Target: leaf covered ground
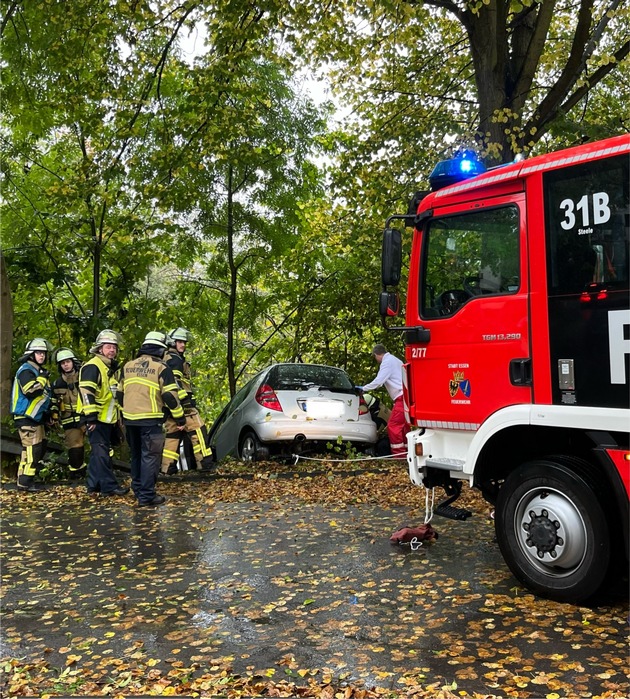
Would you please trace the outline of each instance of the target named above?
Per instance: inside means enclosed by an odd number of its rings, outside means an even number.
[[[425,491],[411,486],[404,466],[388,463],[376,472],[342,472],[338,464],[307,466],[258,465],[256,474],[228,464],[216,479],[185,476],[158,484],[168,503],[154,510],[136,507],[132,498],[98,498],[65,483],[33,496],[2,489],[2,687],[4,696],[171,695],[240,697],[295,696],[332,698],[417,697],[627,698],[628,602],[614,590],[596,607],[571,606],[539,599],[519,586],[506,568],[496,546],[489,506],[471,490],[459,502],[475,513],[467,523],[434,518],[439,540],[416,550],[388,543],[390,534],[402,526],[422,524],[425,510]]]

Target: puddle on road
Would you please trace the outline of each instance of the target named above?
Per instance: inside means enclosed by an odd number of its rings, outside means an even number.
[[[389,544],[389,536],[404,524],[414,524],[403,507],[327,506],[288,501],[205,504],[174,497],[166,507],[151,512],[139,511],[128,503],[85,503],[66,508],[44,502],[25,520],[18,520],[19,509],[3,509],[3,619],[1,652],[3,657],[42,658],[62,669],[70,652],[89,662],[92,655],[130,660],[125,653],[133,647],[139,669],[149,658],[206,666],[209,660],[232,657],[231,672],[247,674],[273,668],[284,677],[286,655],[292,655],[297,668],[328,668],[337,676],[388,688],[400,678],[424,676],[471,691],[485,692],[491,684],[513,690],[508,677],[534,678],[536,672],[547,672],[560,682],[582,684],[590,694],[604,693],[607,682],[622,684],[626,655],[627,601],[596,610],[538,600],[517,585],[498,554],[491,523],[479,516],[467,522],[434,519],[439,541],[416,551]]]

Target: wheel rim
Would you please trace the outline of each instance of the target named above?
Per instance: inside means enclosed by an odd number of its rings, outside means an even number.
[[[588,534],[585,522],[575,503],[560,491],[547,488],[537,488],[526,493],[519,502],[515,510],[514,525],[516,536],[521,550],[531,564],[540,571],[556,577],[565,577],[571,574],[581,565],[587,549]]]
[[[241,451],[241,459],[244,461],[254,461],[256,456],[256,444],[254,439],[251,435],[247,435],[243,440]]]

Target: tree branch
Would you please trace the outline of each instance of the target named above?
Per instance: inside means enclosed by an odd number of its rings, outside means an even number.
[[[577,24],[569,57],[560,76],[541,103],[536,111],[538,116],[537,120],[541,123],[546,123],[551,115],[556,115],[566,94],[570,91],[582,74],[584,67],[584,52],[589,40],[589,33],[592,14],[593,0],[581,0]]]
[[[254,351],[240,369],[235,378],[238,381],[256,355],[260,352],[283,327],[290,319],[307,301],[314,293],[330,279],[337,275],[337,272],[333,272],[310,289],[302,299],[298,303],[283,319],[268,336]]]
[[[555,0],[547,0],[539,4],[533,31],[530,33],[529,40],[524,48],[524,55],[515,68],[513,95],[518,104],[517,111],[522,108],[522,104],[531,89],[532,82],[543,51],[556,4]],[[515,28],[514,37],[514,46],[516,49],[518,28]]]
[[[560,105],[554,110],[547,113],[544,118],[538,118],[536,114],[523,129],[527,134],[532,128],[536,128],[539,137],[545,134],[549,129],[553,121],[560,112],[568,112],[581,100],[587,96],[592,87],[598,83],[622,61],[630,54],[630,41],[628,41],[617,50],[614,55],[615,60],[601,66],[577,89]]]
[[[43,217],[43,213],[38,210],[35,204],[24,190],[20,188],[13,178],[9,175],[7,179],[13,186],[24,198],[30,205],[35,215],[39,220],[43,229],[47,235],[46,240],[42,241],[40,238],[40,248],[52,263],[56,271],[61,271],[61,267],[48,248],[46,244],[48,236],[54,235],[47,225]],[[62,272],[63,283],[74,300],[83,316],[85,317],[85,311],[81,303],[67,280],[65,273]],[[33,233],[37,236],[37,231],[33,228]],[[28,222],[25,219],[25,224]]]
[[[4,33],[7,23],[12,20],[12,18],[21,2],[21,0],[13,0],[10,5],[6,12],[2,18],[0,25],[0,38]]]

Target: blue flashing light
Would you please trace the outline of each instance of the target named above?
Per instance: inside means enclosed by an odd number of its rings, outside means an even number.
[[[464,151],[457,156],[453,158],[439,162],[434,169],[429,178],[429,182],[433,191],[436,191],[442,188],[476,176],[486,172],[485,166],[480,162],[472,151]]]

